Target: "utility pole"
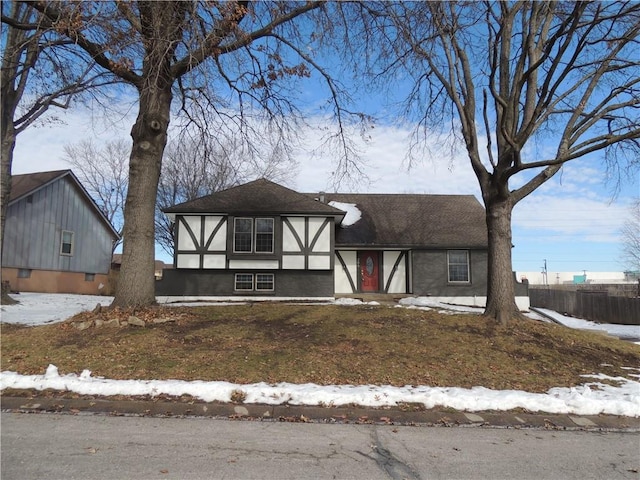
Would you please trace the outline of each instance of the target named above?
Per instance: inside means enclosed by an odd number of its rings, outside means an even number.
[[[542,271],[543,283],[546,287],[548,285],[547,268],[547,261],[548,260],[544,259],[544,264],[542,268]]]

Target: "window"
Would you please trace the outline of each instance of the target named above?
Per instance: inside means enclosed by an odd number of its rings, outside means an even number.
[[[93,273],[85,273],[85,281],[90,282],[94,282],[95,280],[95,274]]]
[[[73,241],[74,233],[70,231],[64,231],[63,229],[61,237],[61,255],[73,255]]]
[[[253,291],[253,274],[235,274],[235,291]]]
[[[19,269],[18,272],[18,278],[30,278],[31,276],[31,269]]]
[[[448,252],[448,281],[454,283],[469,283],[469,255],[467,250],[452,250]]]
[[[270,218],[259,218],[255,219],[255,243],[254,240],[254,219],[250,218],[234,218],[234,245],[233,249],[235,253],[273,253],[274,237],[274,219]]]
[[[236,218],[234,221],[234,252],[245,252],[249,253],[252,252],[252,239],[253,235],[252,230],[253,224],[253,220],[248,218]]]
[[[235,291],[249,291],[270,292],[274,291],[274,274],[265,274],[237,273],[235,276]]]
[[[256,274],[256,291],[274,291],[274,274]]]
[[[256,242],[255,251],[261,253],[273,253],[273,242],[274,220],[269,218],[258,218],[256,221]]]

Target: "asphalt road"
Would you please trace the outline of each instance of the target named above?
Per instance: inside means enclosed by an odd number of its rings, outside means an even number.
[[[640,479],[640,432],[557,431],[553,430],[469,427],[413,427],[409,426],[301,423],[270,421],[238,421],[204,418],[117,417],[103,415],[33,414],[2,412],[1,417],[1,478],[6,480],[37,479],[57,480],[146,479],[386,479]]]

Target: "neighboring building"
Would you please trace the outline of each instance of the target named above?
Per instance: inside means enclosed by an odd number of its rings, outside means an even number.
[[[112,249],[119,236],[113,227],[70,169],[12,176],[11,198],[8,205],[2,256],[2,281],[9,281],[13,291],[60,293],[101,294],[106,284],[111,262]]]
[[[637,283],[640,277],[639,272],[595,272],[591,271],[569,272],[546,272],[517,272],[518,278],[522,281],[526,280],[530,285],[568,285],[591,284],[620,284]]]
[[[170,265],[165,264],[162,260],[155,260],[154,267],[154,276],[156,280],[162,279],[163,273],[165,268],[171,268]],[[119,272],[121,268],[122,262],[122,254],[113,254],[112,258],[111,269],[115,272]]]
[[[482,305],[486,302],[487,276],[487,237],[484,207],[471,195],[347,194],[328,193],[312,194],[299,193],[264,179],[262,179],[168,208],[164,211],[175,221],[175,249],[173,270],[165,270],[162,280],[156,283],[157,296],[206,297],[333,298],[337,295],[362,296],[371,293],[399,296],[430,296],[454,303]],[[525,285],[517,285],[521,309],[529,308]]]

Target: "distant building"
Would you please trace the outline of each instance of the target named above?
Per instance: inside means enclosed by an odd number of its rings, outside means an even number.
[[[573,272],[549,272],[545,273],[539,272],[517,272],[517,277],[520,281],[527,280],[530,285],[555,285],[588,284],[614,284],[637,283],[638,279],[638,275],[633,272],[593,272],[589,271]]]
[[[155,260],[154,269],[154,275],[157,280],[161,279],[163,275],[163,270],[167,268],[171,268],[171,266],[166,264],[162,261],[158,260]],[[112,258],[112,262],[111,266],[112,270],[117,272],[121,269],[122,259],[122,254],[113,254]]]
[[[13,291],[24,291],[54,293],[103,294],[110,268],[113,245],[119,239],[119,235],[71,170],[61,170],[12,176],[11,198],[8,204],[2,258],[2,281],[9,281]]]

